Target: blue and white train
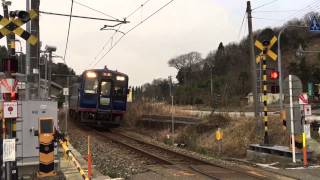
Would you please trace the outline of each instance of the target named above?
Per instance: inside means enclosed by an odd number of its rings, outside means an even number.
[[[125,112],[127,107],[127,96],[129,92],[128,83],[128,77],[126,74],[116,71],[109,70],[105,67],[104,69],[93,69],[84,71],[80,77],[80,81],[72,86],[71,90],[70,103],[70,113],[71,117],[82,123],[87,123],[104,127],[112,125],[119,126],[122,121]]]

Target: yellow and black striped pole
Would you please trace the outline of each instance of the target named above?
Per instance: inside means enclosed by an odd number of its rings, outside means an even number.
[[[267,103],[268,99],[267,90],[268,90],[267,83],[267,61],[266,61],[268,49],[269,43],[268,41],[265,41],[263,42],[264,48],[262,56],[262,81],[263,93],[262,97],[263,99],[263,111],[264,129],[264,143],[265,145],[269,144],[268,129],[268,101]]]
[[[61,139],[60,138],[59,142],[61,146],[64,151],[64,152],[70,159],[76,167],[78,171],[83,179],[84,180],[90,180],[90,179],[81,166],[79,162],[76,158],[75,156],[69,148],[68,145],[68,141]]]
[[[54,125],[53,118],[49,117],[41,117],[43,118],[39,118],[39,165],[39,169],[37,174],[39,178],[43,178],[53,176],[57,175],[54,169]]]

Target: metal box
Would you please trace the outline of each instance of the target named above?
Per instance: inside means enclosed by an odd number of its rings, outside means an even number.
[[[38,129],[38,124],[39,118],[44,117],[52,117],[54,120],[54,126],[57,127],[58,107],[57,102],[51,101],[19,101],[18,106],[18,117],[16,126],[17,130],[17,149],[16,154],[18,166],[22,166],[35,165],[39,163],[39,141],[38,136],[35,136],[35,133]]]

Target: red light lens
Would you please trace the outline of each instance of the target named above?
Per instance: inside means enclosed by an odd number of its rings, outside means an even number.
[[[278,79],[279,75],[279,72],[277,71],[272,71],[271,74],[271,79]]]

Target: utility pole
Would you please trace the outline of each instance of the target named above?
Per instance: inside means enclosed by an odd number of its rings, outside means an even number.
[[[250,1],[247,1],[247,9],[246,9],[248,20],[249,39],[250,45],[250,56],[252,80],[252,86],[253,98],[254,114],[257,121],[258,128],[259,126],[259,120],[258,118],[259,114],[259,110],[258,106],[259,98],[257,90],[257,79],[256,64],[254,48],[254,43],[252,25],[252,18],[251,11],[252,13],[251,5]]]
[[[16,57],[15,46],[15,34],[11,32],[7,37],[8,58],[8,61],[4,64],[8,64],[5,68],[5,78],[13,78],[11,72],[14,69],[11,69],[11,63],[14,63]],[[8,119],[3,119],[4,128],[3,139],[7,138],[8,139],[16,138],[16,119],[12,118],[6,118]],[[17,165],[16,161],[12,161],[14,162],[7,162],[5,163],[6,175],[6,180],[17,180],[18,178]],[[12,17],[9,17],[8,1],[2,0],[2,2],[4,13],[4,17],[9,19]],[[10,94],[6,93],[5,92],[4,101],[9,102],[13,100],[12,96],[11,92],[13,94],[12,89]]]
[[[47,96],[48,94],[47,98],[50,98],[51,94],[51,87],[52,75],[51,77],[52,69],[52,51],[49,51],[49,61],[47,63],[49,64],[47,65],[48,71],[45,73],[48,73],[48,91]]]
[[[29,79],[31,71],[30,70],[30,44],[28,43],[26,43],[26,59],[25,76],[26,77],[25,80],[26,89],[25,92],[25,99],[27,102],[30,98],[30,88]],[[26,0],[26,11],[29,12],[30,8],[30,0]],[[31,32],[30,23],[31,22],[27,22],[26,25],[26,31]]]
[[[48,63],[47,60],[46,59],[47,66],[45,70],[45,73],[48,74],[48,86],[47,89],[48,87],[47,95],[49,95],[45,98],[49,98],[51,94],[51,90],[52,74],[51,76],[52,70],[52,53],[56,51],[58,49],[54,46],[46,45],[45,48],[46,52],[50,53],[49,54],[49,59]],[[47,69],[48,67],[48,71]]]
[[[76,75],[69,74],[69,71],[68,74],[52,74],[52,76],[59,77],[65,77],[67,81],[67,85],[66,86],[67,90],[65,93],[65,91],[63,92],[65,97],[65,122],[64,133],[67,134],[68,124],[68,120],[69,104],[69,98],[70,88],[69,90],[70,86],[70,78],[77,77]]]
[[[174,108],[173,104],[174,106],[173,100],[174,96],[173,98],[172,87],[172,76],[169,76],[170,86],[169,85],[170,89],[171,105],[171,115],[172,127],[171,125],[172,131],[172,144],[174,144],[174,123],[175,125],[174,120]]]
[[[29,99],[38,99],[40,94],[40,81],[39,74],[40,76],[39,67],[39,57],[40,47],[39,24],[39,17],[38,15],[31,23],[31,31],[30,29],[31,34],[36,36],[37,38],[38,36],[38,42],[36,45],[32,46],[30,46],[30,72],[31,70],[30,77],[30,82],[31,88],[29,85],[31,93],[31,98]],[[36,10],[34,11],[39,12],[40,0],[31,0],[31,9]]]
[[[213,69],[214,67],[212,63],[210,66],[210,77],[211,75],[210,80],[210,99],[211,111],[213,112],[214,111],[214,107],[213,94]]]

